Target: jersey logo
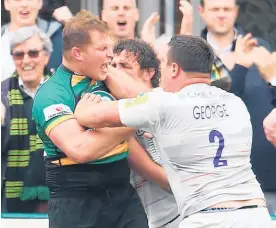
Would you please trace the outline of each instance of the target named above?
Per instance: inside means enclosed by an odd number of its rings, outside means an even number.
[[[44,117],[45,117],[45,121],[47,121],[57,116],[64,115],[68,115],[73,114],[73,113],[69,107],[63,104],[53,104],[55,105],[51,105],[43,109]]]
[[[91,93],[94,94],[99,95],[101,96],[101,100],[104,101],[112,101],[116,100],[112,95],[107,92],[103,91],[99,90],[101,91],[96,91]]]

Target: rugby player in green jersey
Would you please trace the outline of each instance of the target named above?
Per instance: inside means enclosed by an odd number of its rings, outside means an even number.
[[[106,79],[107,64],[111,61],[112,52],[108,30],[106,25],[87,11],[82,11],[66,23],[63,33],[63,62],[52,77],[42,86],[34,100],[33,114],[38,132],[44,144],[46,156],[47,183],[50,190],[49,213],[49,226],[61,228],[92,227],[106,228],[113,227],[125,227],[138,228],[149,227],[146,215],[137,194],[129,182],[130,171],[127,160],[128,148],[125,141],[134,133],[133,129],[125,128],[107,129],[86,129],[77,122],[74,116],[74,109],[81,97],[86,93],[93,93],[99,95],[103,101],[115,100],[102,81]]]

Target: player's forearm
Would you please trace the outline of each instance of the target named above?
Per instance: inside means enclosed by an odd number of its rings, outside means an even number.
[[[98,104],[87,106],[84,108],[80,109],[77,107],[74,114],[78,122],[79,123],[83,126],[91,128],[115,127],[119,127],[123,126],[120,119],[119,112],[119,107],[118,102],[103,102]]]
[[[129,147],[129,151],[130,153],[128,158],[131,168],[134,170],[146,179],[153,182],[157,184],[162,188],[170,192],[170,188],[167,177],[163,168],[152,160],[147,153],[137,141],[133,136],[128,142]]]
[[[75,138],[73,142],[70,143],[71,150],[69,154],[67,154],[72,160],[78,163],[83,163],[95,160],[107,154],[118,145],[129,138],[134,132],[134,130],[129,128],[114,128],[112,129],[106,128],[100,129],[93,131],[86,131],[80,134],[80,136]]]
[[[106,80],[106,84],[112,93],[117,99],[128,98],[133,98],[137,96],[139,94],[143,92],[148,92],[152,90],[150,89],[142,83],[137,82],[132,78],[129,76],[122,74],[121,77],[118,77],[110,75]]]

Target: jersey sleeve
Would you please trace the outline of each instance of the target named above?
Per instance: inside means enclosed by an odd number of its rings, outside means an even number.
[[[60,124],[70,119],[75,118],[73,113],[74,109],[74,98],[72,94],[65,88],[60,88],[51,93],[50,90],[47,94],[45,90],[39,90],[34,100],[33,108],[32,112],[36,125],[40,127],[41,130],[45,132],[46,135],[49,135],[50,131],[55,127]]]
[[[150,92],[148,93],[143,93],[139,94],[136,98],[130,99],[125,99],[119,100],[119,113],[121,122],[125,125],[131,127],[135,127],[141,129],[148,130],[152,130],[159,121],[159,109],[162,103],[160,97],[158,96],[159,92]]]

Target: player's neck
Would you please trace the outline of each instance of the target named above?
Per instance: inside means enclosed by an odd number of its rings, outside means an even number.
[[[77,74],[84,75],[85,75],[84,71],[83,73],[81,67],[77,66],[79,65],[74,63],[75,62],[69,61],[67,61],[64,57],[62,63],[62,64],[71,71]]]
[[[211,82],[210,78],[193,78],[191,79],[190,79],[184,83],[184,87],[189,85],[198,84],[206,84],[210,85],[211,83]]]
[[[211,84],[211,82],[210,75],[205,73],[186,73],[185,76],[185,80],[182,81],[182,86],[180,82],[178,83],[181,85],[181,89],[187,86],[195,84]]]

